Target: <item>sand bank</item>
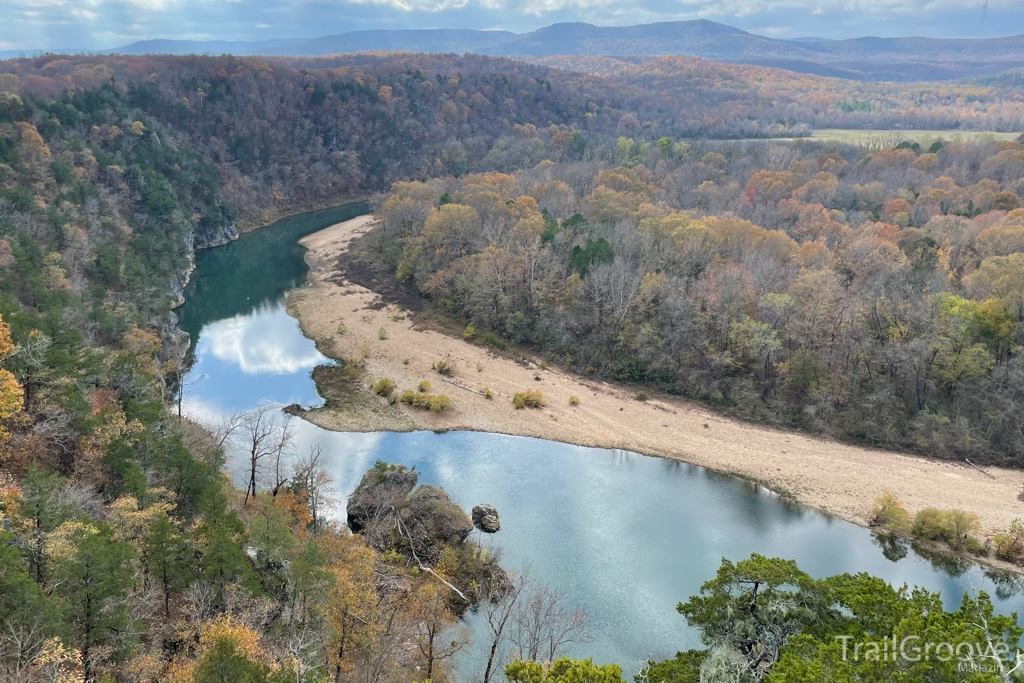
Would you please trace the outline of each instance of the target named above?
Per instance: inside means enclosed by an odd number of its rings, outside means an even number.
[[[404,406],[390,406],[371,394],[368,400],[381,403],[371,411],[312,410],[306,417],[323,427],[347,431],[374,431],[384,429],[476,430],[537,437],[587,446],[622,449],[675,459],[756,480],[798,502],[861,525],[867,525],[874,501],[888,488],[914,513],[923,507],[958,508],[978,514],[984,535],[1005,531],[1014,517],[1024,517],[1024,505],[1017,498],[1024,481],[1023,472],[989,467],[984,473],[966,465],[852,446],[797,433],[779,431],[723,417],[698,404],[654,393],[646,403],[636,400],[631,389],[497,356],[485,348],[433,330],[418,328],[414,313],[399,319],[373,292],[346,281],[337,265],[350,240],[373,228],[373,216],[363,216],[328,228],[303,239],[310,268],[310,286],[291,293],[288,311],[297,317],[305,334],[316,341],[322,352],[335,357],[358,358],[368,346],[364,380],[388,377],[401,389],[415,388],[422,379],[432,382],[432,393],[446,393],[455,407],[441,415]],[[545,408],[514,410],[512,394],[529,389],[541,389],[548,404]],[[446,382],[431,366],[445,355],[455,360],[456,374]],[[485,387],[494,392],[492,401],[479,394]],[[387,340],[378,339],[380,328],[387,330]],[[579,397],[579,406],[570,406],[570,396]]]

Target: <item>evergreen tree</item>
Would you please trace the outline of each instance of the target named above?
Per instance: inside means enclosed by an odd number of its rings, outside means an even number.
[[[0,530],[0,613],[5,634],[0,639],[0,659],[12,660],[18,669],[27,663],[36,645],[43,640],[60,633],[61,627],[61,606],[56,598],[46,594],[42,587],[32,579],[21,555],[13,544],[16,539],[11,533]]]
[[[131,560],[132,554],[130,547],[125,544],[111,540],[106,530],[80,534],[72,553],[59,567],[60,592],[66,597],[75,641],[80,645],[87,679],[92,675],[94,650],[99,646],[108,645],[114,648],[115,656],[124,653],[130,643],[125,639],[133,620],[128,609],[128,599],[132,586]]]
[[[152,579],[160,585],[163,595],[165,616],[170,617],[170,595],[180,590],[189,583],[192,577],[189,567],[190,557],[190,548],[188,543],[178,532],[169,516],[161,515],[156,521],[151,529],[147,545],[146,558],[146,569]]]

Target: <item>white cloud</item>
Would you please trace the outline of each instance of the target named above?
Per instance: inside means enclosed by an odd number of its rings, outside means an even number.
[[[415,11],[438,12],[462,9],[469,4],[469,0],[350,0],[354,4],[362,4],[385,5],[400,10],[408,12]]]
[[[211,352],[218,360],[238,366],[244,374],[287,374],[309,369],[327,360],[299,330],[296,321],[287,314],[282,306],[263,308],[249,315],[220,320],[205,327],[202,331],[200,352]]]
[[[572,9],[583,9],[608,8],[617,5],[632,5],[632,3],[624,3],[619,0],[529,0],[519,6],[523,13],[539,17],[550,12]]]
[[[804,11],[817,16],[849,16],[854,13],[865,16],[888,17],[935,13],[952,10],[980,9],[985,4],[985,0],[714,0],[678,0],[680,5],[704,17],[747,17],[755,15],[769,15],[774,12],[789,10]],[[1011,8],[1013,0],[990,0],[989,7],[993,9],[1002,7]],[[576,0],[544,0],[549,3],[565,2],[570,3]]]
[[[361,29],[386,28],[499,28],[523,33],[554,22],[581,21],[599,25],[624,25],[707,18],[756,32],[766,25],[765,34],[781,37],[813,35],[845,39],[869,34],[889,36],[915,34],[937,37],[983,37],[1024,33],[1024,15],[1019,0],[988,0],[986,20],[980,23],[985,0],[0,0],[5,22],[0,22],[0,49],[107,49],[139,40],[159,38],[178,39],[256,40],[270,38],[309,38]]]

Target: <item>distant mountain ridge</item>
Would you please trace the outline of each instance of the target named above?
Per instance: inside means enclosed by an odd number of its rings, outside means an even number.
[[[376,50],[393,50],[419,52],[475,53],[528,59],[564,55],[593,55],[629,57],[675,54],[783,68],[799,72],[861,80],[929,81],[998,74],[1024,65],[1024,35],[990,39],[939,39],[919,37],[884,38],[868,37],[840,40],[809,38],[786,40],[765,37],[707,19],[616,27],[605,27],[582,23],[559,23],[527,33],[462,29],[361,30],[309,39],[281,39],[261,41],[194,41],[156,40],[140,41],[100,53],[143,54],[147,53],[312,56]],[[16,57],[15,51],[5,51],[0,57]]]

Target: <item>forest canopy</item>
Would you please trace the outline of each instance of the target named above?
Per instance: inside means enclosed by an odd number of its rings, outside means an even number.
[[[621,137],[612,155],[582,162],[545,162],[514,174],[488,173],[422,183],[397,183],[379,205],[385,224],[377,255],[399,279],[475,329],[539,351],[576,372],[647,384],[709,403],[738,416],[880,446],[943,457],[1022,466],[1024,369],[1017,353],[1024,341],[1022,165],[1024,154],[1018,142],[905,144],[870,151],[838,146],[680,142],[664,137],[651,146]]]
[[[222,471],[229,440],[247,439],[252,464],[284,451],[287,420],[268,407],[211,430],[196,427],[171,408],[188,366],[189,341],[174,317],[198,249],[226,242],[283,214],[372,196],[383,225],[366,240],[379,267],[488,345],[526,348],[570,370],[693,397],[741,417],[891,448],[1020,467],[1024,453],[1024,150],[1017,141],[956,141],[956,131],[1021,129],[1021,106],[1013,81],[895,88],[678,57],[632,63],[583,57],[561,68],[497,58],[374,53],[317,59],[54,55],[0,62],[0,617],[0,678],[21,681],[273,681],[379,683],[452,680],[451,659],[467,640],[457,617],[472,601],[483,610],[492,642],[515,645],[508,680],[620,680],[621,668],[559,658],[567,633],[581,639],[585,620],[560,594],[501,571],[493,555],[464,539],[435,547],[425,565],[394,515],[376,538],[332,521],[333,490],[315,451],[265,477],[236,489]],[[749,609],[748,574],[782,576],[770,586],[786,641],[772,642],[773,678],[802,681],[835,664],[825,625],[880,632],[906,620],[1016,642],[1021,634],[978,595],[952,615],[930,594],[889,588],[866,576],[814,581],[786,561],[754,559],[724,568],[682,611],[709,649],[650,666],[663,680],[690,681],[704,668],[758,666],[765,626]],[[792,139],[822,125],[942,128],[950,133],[926,144],[896,139],[865,148]],[[865,595],[885,606],[888,622],[872,621],[862,610]],[[442,506],[444,493],[429,486],[420,507]],[[396,474],[383,464],[369,472],[370,481]],[[541,629],[528,612],[556,615]],[[483,683],[502,669],[494,656]]]

